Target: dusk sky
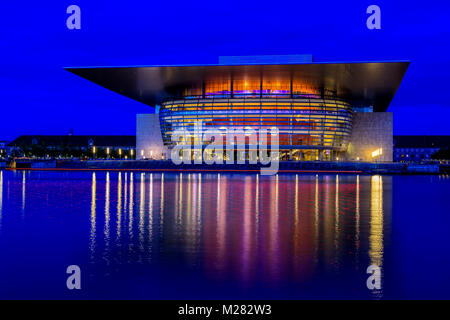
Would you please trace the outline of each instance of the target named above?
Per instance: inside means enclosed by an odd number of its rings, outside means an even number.
[[[103,88],[64,70],[65,66],[98,66],[204,64],[216,63],[220,55],[312,54],[316,61],[410,60],[411,64],[388,111],[394,112],[394,134],[449,134],[450,98],[447,82],[450,74],[450,1],[419,2],[403,1],[284,1],[263,2],[259,1],[121,1],[73,0],[69,1],[17,1],[13,3],[2,3],[0,20],[1,50],[0,96],[1,106],[0,140],[12,140],[20,134],[67,134],[71,128],[75,134],[135,134],[135,114],[150,112],[152,108]],[[381,7],[381,30],[368,30],[366,26],[366,8],[373,3]],[[81,30],[69,30],[66,26],[66,7],[76,3],[81,9]]]

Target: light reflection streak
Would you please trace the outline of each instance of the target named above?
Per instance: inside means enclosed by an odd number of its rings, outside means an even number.
[[[339,182],[339,177],[340,176],[336,175],[336,179],[335,196],[335,225],[334,229],[335,237],[334,241],[335,245],[335,249],[336,259],[338,258],[339,252],[339,236],[340,232],[339,227]]]
[[[382,262],[383,244],[383,195],[382,176],[377,175],[372,177],[371,182],[371,210],[370,221],[370,249],[369,253],[371,261],[371,263],[376,265],[381,266]]]
[[[251,246],[251,236],[252,222],[251,199],[251,177],[246,175],[244,183],[244,192],[243,227],[242,250],[242,259],[241,257],[242,265],[241,273],[244,282],[247,283],[249,277],[250,271],[250,263],[252,247]]]
[[[191,174],[188,174],[186,186],[187,190],[187,195],[186,202],[187,204],[185,208],[185,212],[184,214],[182,209],[180,213],[181,215],[185,214],[185,222],[184,223],[185,231],[187,235],[186,239],[187,249],[186,253],[189,260],[193,262],[194,261],[190,258],[194,258],[192,254],[195,250],[196,237],[197,237],[195,221],[196,204],[195,195],[193,200],[192,193],[192,188],[194,188],[194,182],[191,181]]]
[[[125,172],[124,189],[124,204],[123,206],[124,210],[124,214],[125,212],[127,207],[128,189],[128,174],[129,173]],[[126,220],[126,215],[125,218]]]
[[[222,178],[219,172],[217,179],[217,201],[216,199],[217,210],[216,208],[217,216],[216,222],[217,228],[217,259],[216,257],[218,271],[224,272],[226,268],[226,249],[227,231],[226,202],[226,194],[227,190],[226,179],[226,175]],[[223,197],[223,202],[221,201]],[[221,195],[224,194],[224,196]]]
[[[25,210],[26,191],[26,173],[24,169],[22,172],[23,176],[22,181],[22,214],[24,214]]]
[[[259,174],[257,174],[256,177],[256,184],[255,201],[255,209],[257,222],[259,223],[259,189]],[[258,227],[257,230],[258,232]]]
[[[357,265],[359,265],[359,261],[360,241],[360,177],[361,176],[357,175],[356,184],[356,203],[355,210],[356,230],[355,242],[356,250],[356,259]]]
[[[278,174],[274,177],[272,177],[271,196],[270,224],[270,235],[269,252],[270,256],[269,261],[271,261],[270,265],[271,275],[274,278],[276,278],[278,273],[279,267],[278,262],[279,246],[278,242],[279,228],[279,193],[278,195],[279,187],[279,176]]]
[[[140,190],[139,211],[139,243],[140,252],[141,254],[144,250],[144,226],[145,220],[144,222],[145,214],[145,174],[141,172],[140,179]]]
[[[380,267],[382,271],[383,261],[383,192],[383,177],[379,175],[376,175],[371,177],[371,190],[370,221],[370,233],[369,240],[370,244],[369,255],[371,264]],[[380,298],[382,295],[382,289],[373,291],[374,296]],[[383,277],[381,277],[381,288],[383,288]]]
[[[92,173],[91,192],[91,216],[90,223],[91,221],[90,240],[90,244],[91,260],[93,261],[95,257],[94,254],[95,254],[96,238],[96,173],[94,172]]]
[[[164,209],[164,174],[163,172],[161,176],[160,199],[160,220],[161,234],[162,236],[163,227]]]
[[[120,171],[118,174],[118,186],[117,205],[117,240],[119,240],[121,236],[122,208],[122,174]]]
[[[323,228],[324,256],[328,261],[332,261],[332,256],[334,252],[334,236],[333,232],[334,228],[334,224],[332,225],[330,210],[330,186],[332,186],[329,175],[325,176],[324,189],[324,195],[323,206],[324,204],[323,213]],[[327,264],[327,267],[331,267],[333,264]]]
[[[104,229],[105,245],[106,257],[109,257],[110,237],[110,174],[108,171],[106,174],[105,199],[105,224]]]
[[[134,173],[132,172],[130,173],[129,190],[129,207],[128,211],[129,220],[128,231],[130,239],[133,239],[133,231],[134,213],[134,209],[133,211],[134,205]],[[131,247],[132,242],[130,240],[130,249]]]
[[[3,209],[3,170],[0,170],[0,231],[2,227]]]
[[[202,175],[200,172],[198,175],[198,192],[197,199],[198,197],[197,215],[197,224],[200,226],[202,219]]]
[[[186,231],[192,236],[188,237],[190,241],[189,245],[192,246],[194,241],[195,241],[195,226],[193,225],[193,221],[195,221],[195,217],[193,217],[192,211],[196,212],[195,211],[195,205],[196,207],[195,198],[193,202],[192,197],[191,188],[193,188],[193,184],[191,181],[191,174],[188,174],[187,185],[187,199],[186,199],[188,206],[187,204],[186,213],[186,224],[185,222]],[[182,216],[183,214],[183,209],[181,212]]]
[[[316,175],[315,180],[315,192],[314,197],[315,195],[314,208],[314,231],[315,229],[314,235],[315,251],[314,256],[315,264],[319,263],[318,262],[319,239],[319,184],[318,175]]]
[[[183,194],[183,175],[184,174],[180,173],[179,178],[179,185],[178,200],[178,204],[177,219],[177,223],[178,225],[182,224],[182,212]]]
[[[149,244],[148,246],[149,260],[151,257],[152,250],[153,226],[153,173],[150,173],[149,188],[148,217],[148,240]]]
[[[300,268],[300,259],[301,237],[299,218],[299,195],[298,174],[295,175],[294,202],[294,232],[293,236],[294,250],[294,262],[295,270],[299,270]]]

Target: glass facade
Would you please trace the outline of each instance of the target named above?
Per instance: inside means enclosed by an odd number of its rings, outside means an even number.
[[[173,96],[180,99],[218,98],[275,98],[279,99],[284,98],[318,98],[324,95],[331,96],[335,96],[334,92],[329,91],[321,93],[319,89],[311,83],[309,83],[301,79],[291,79],[286,75],[281,75],[264,77],[254,74],[248,74],[244,76],[238,75],[232,80],[226,77],[207,80],[202,83],[197,83],[181,88],[181,94],[174,94]]]
[[[278,128],[279,134],[280,153],[282,160],[331,160],[336,158],[339,153],[346,150],[351,135],[353,114],[352,108],[347,102],[334,98],[305,97],[301,98],[285,98],[284,93],[291,97],[290,90],[285,84],[273,85],[263,88],[271,93],[261,98],[261,92],[257,91],[257,85],[248,79],[247,83],[237,82],[236,92],[246,92],[245,98],[241,98],[235,93],[233,98],[224,99],[212,98],[170,100],[163,103],[160,109],[160,117],[162,136],[165,145],[172,147],[171,134],[176,130],[186,129],[193,132],[195,125],[201,121],[203,130],[214,129],[223,130],[227,128],[242,130],[255,129],[256,132],[262,129]],[[305,87],[295,87],[303,93],[314,96],[316,92]],[[226,83],[218,83],[218,92],[227,92]],[[270,98],[279,93],[283,94],[283,98]]]

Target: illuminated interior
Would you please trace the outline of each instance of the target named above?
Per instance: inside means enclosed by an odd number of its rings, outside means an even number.
[[[186,129],[193,133],[195,125],[201,121],[203,133],[207,130],[214,129],[225,131],[224,129],[242,130],[243,140],[245,135],[243,130],[254,129],[256,133],[261,129],[279,128],[280,159],[309,160],[330,160],[338,157],[339,153],[346,150],[351,133],[353,112],[350,105],[342,100],[313,98],[305,99],[286,99],[256,98],[206,99],[188,99],[167,101],[161,106],[160,113],[161,127],[164,145],[173,146],[171,139],[173,131]],[[226,145],[226,137],[224,133],[223,142]],[[253,89],[250,82],[248,92]],[[207,145],[207,141],[202,141],[203,146]],[[277,90],[282,87],[276,86]],[[247,138],[246,144],[250,143]]]

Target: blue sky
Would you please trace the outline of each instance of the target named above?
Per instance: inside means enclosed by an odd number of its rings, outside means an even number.
[[[62,69],[66,66],[182,64],[216,63],[219,55],[311,54],[319,61],[411,60],[411,65],[388,111],[394,112],[394,134],[450,134],[448,122],[450,111],[447,82],[450,71],[449,41],[450,37],[450,3],[446,1],[433,1],[431,6],[424,2],[396,1],[242,1],[120,1],[73,0],[69,1],[22,1],[12,4],[2,4],[0,11],[0,65],[1,69],[0,78],[0,140],[11,140],[21,134],[67,134],[71,128],[75,134],[135,134],[135,113],[149,112],[149,107],[109,91]],[[366,27],[366,9],[371,3],[381,7],[381,30],[370,31]],[[81,30],[69,30],[66,26],[66,7],[76,3],[81,9]]]

